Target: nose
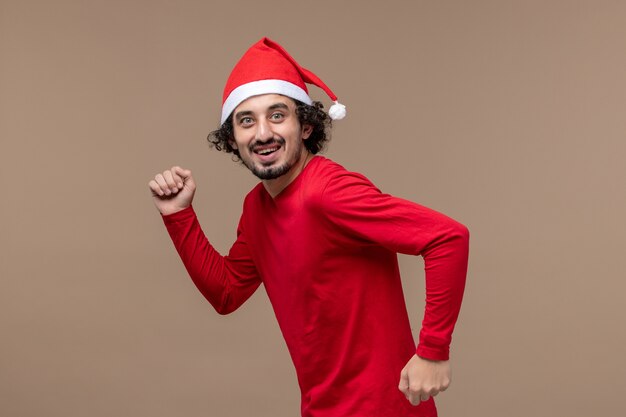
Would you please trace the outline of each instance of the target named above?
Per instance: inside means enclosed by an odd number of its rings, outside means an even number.
[[[271,127],[271,125],[266,119],[262,118],[257,123],[257,128],[256,132],[255,139],[261,141],[267,141],[273,137],[273,133]]]

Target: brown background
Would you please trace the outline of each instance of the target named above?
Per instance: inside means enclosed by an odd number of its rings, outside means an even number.
[[[189,281],[151,202],[146,182],[156,173],[176,163],[193,170],[199,184],[195,205],[205,230],[219,250],[226,251],[233,240],[243,196],[257,180],[227,156],[207,148],[204,136],[218,124],[222,87],[231,68],[248,46],[265,34],[283,44],[302,64],[319,74],[348,106],[349,118],[336,124],[327,156],[371,178],[383,190],[442,211],[468,225],[472,234],[470,266],[466,296],[452,346],[453,386],[438,398],[441,416],[624,416],[623,390],[626,385],[625,260],[626,4],[617,1],[386,1],[282,2],[136,1],[2,1],[0,6],[1,270],[0,307],[0,416],[296,416],[299,412],[299,394],[292,366],[263,289],[231,316],[219,317]],[[416,336],[421,318],[423,286],[422,259],[401,257],[407,296]],[[329,100],[312,87],[314,99]]]

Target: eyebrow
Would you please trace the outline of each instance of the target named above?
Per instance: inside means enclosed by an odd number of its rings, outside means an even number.
[[[248,110],[238,111],[234,116],[234,120],[238,120],[243,117],[253,115],[253,112]],[[279,109],[289,110],[289,107],[285,104],[280,102],[272,105],[268,107],[269,112],[270,111],[274,110]]]
[[[235,120],[239,120],[241,117],[245,116],[252,115],[252,111],[240,111],[235,114],[234,117]]]
[[[287,105],[283,103],[278,103],[271,105],[268,109],[268,110],[283,109],[287,110],[289,109]]]

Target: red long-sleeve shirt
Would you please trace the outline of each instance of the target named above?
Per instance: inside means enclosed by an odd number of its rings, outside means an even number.
[[[307,417],[332,417],[351,416],[368,417],[437,416],[433,399],[412,407],[397,388],[401,369],[414,354],[434,360],[448,360],[451,337],[461,304],[468,261],[468,232],[466,227],[444,215],[417,204],[382,193],[363,176],[349,171],[324,157],[315,156],[296,179],[273,199],[260,183],[246,196],[235,242],[227,256],[222,256],[210,245],[200,227],[192,207],[163,218],[172,239],[194,283],[219,313],[226,314],[238,308],[263,282],[295,366],[302,395],[302,416]],[[403,295],[396,253],[420,255],[425,259],[426,306],[417,350],[411,332]]]

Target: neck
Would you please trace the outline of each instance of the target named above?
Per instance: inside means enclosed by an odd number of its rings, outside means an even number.
[[[293,166],[291,170],[284,175],[274,179],[262,181],[264,187],[273,199],[281,192],[301,174],[305,166],[309,163],[312,155],[307,149],[303,155],[304,157]]]

